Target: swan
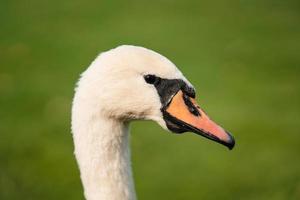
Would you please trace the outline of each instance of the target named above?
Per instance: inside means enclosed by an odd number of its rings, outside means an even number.
[[[210,119],[195,101],[196,93],[194,88],[173,63],[163,56],[151,50],[142,47],[127,45],[123,45],[102,53],[101,53],[81,75],[76,87],[72,107],[72,132],[74,143],[74,152],[79,168],[84,191],[84,195],[87,200],[135,200],[136,198],[131,168],[129,142],[129,123],[134,120],[152,120],[158,123],[161,127],[174,133],[193,132],[224,145],[231,149],[235,146],[234,138],[227,132]]]

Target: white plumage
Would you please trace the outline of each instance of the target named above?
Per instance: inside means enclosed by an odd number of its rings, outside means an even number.
[[[145,82],[143,75],[148,74],[156,74],[163,78],[177,79],[182,79],[189,83],[173,63],[163,56],[155,52],[142,47],[124,45],[100,54],[87,70],[82,74],[77,86],[73,103],[72,116],[72,129],[75,146],[75,153],[80,169],[86,199],[91,200],[135,200],[135,195],[130,164],[130,156],[128,144],[128,124],[131,120],[138,119],[154,120],[167,129],[160,110],[161,105],[158,94],[155,89]]]

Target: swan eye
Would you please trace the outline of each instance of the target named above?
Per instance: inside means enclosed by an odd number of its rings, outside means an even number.
[[[154,84],[157,78],[155,75],[145,75],[144,77],[145,81],[149,84]]]

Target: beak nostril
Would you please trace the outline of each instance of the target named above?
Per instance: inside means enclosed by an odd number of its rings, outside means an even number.
[[[201,114],[195,105],[191,102],[190,98],[187,94],[183,93],[183,98],[184,102],[188,109],[190,113],[198,117],[199,116],[201,116]]]

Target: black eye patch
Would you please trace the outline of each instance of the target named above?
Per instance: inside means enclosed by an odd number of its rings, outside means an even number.
[[[201,114],[196,112],[198,111],[195,107],[191,107],[193,106],[188,97],[195,98],[195,90],[186,84],[183,80],[179,79],[169,79],[161,78],[157,76],[152,74],[147,74],[149,75],[144,75],[144,80],[145,78],[146,83],[154,85],[158,93],[161,102],[163,107],[167,106],[171,97],[174,96],[180,89],[184,93],[187,99],[185,100],[186,104],[189,108],[191,112],[192,113],[198,116]],[[187,103],[188,102],[190,102],[191,103]],[[192,106],[188,106],[191,105],[192,105]]]

